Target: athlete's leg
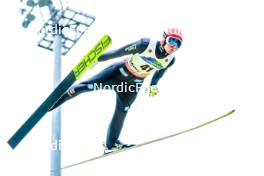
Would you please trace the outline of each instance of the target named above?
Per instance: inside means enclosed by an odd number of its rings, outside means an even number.
[[[137,93],[125,93],[119,94],[117,92],[116,104],[115,111],[111,121],[108,127],[107,137],[106,142],[106,147],[110,150],[118,139],[120,135],[124,122],[126,116],[130,107],[136,98],[137,97]],[[125,96],[123,95],[126,94]]]
[[[71,99],[84,92],[87,92],[88,90],[87,85],[85,84],[78,84],[72,87],[65,93],[63,95],[54,105],[49,111],[51,111],[56,108],[58,107],[65,102]]]
[[[120,75],[118,68],[118,64],[115,64],[108,67],[102,71],[98,74],[91,78],[81,83],[71,87],[68,91],[64,93],[62,97],[58,100],[50,110],[50,111],[56,108],[64,103],[69,100],[81,94],[82,93],[90,91],[96,90],[101,87],[99,86],[94,86],[102,84],[102,86],[112,84],[112,83],[117,75]]]

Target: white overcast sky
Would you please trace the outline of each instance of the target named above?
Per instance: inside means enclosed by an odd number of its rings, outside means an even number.
[[[231,110],[236,109],[235,114],[216,123],[193,132],[176,137],[172,139],[137,149],[63,171],[63,176],[112,175],[177,175],[186,176],[201,175],[205,176],[240,175],[263,175],[264,146],[263,142],[264,94],[263,75],[264,53],[263,55],[264,29],[263,20],[264,12],[260,0],[246,0],[236,1],[222,0],[216,1],[202,0],[198,1],[190,0],[181,1],[177,0],[159,0],[155,1],[137,0],[132,1],[120,0],[104,1],[100,0],[92,1],[71,0],[68,5],[75,9],[96,16],[96,21],[71,51],[63,59],[63,76],[64,78],[80,59],[102,35],[108,34],[112,37],[113,43],[110,49],[114,49],[143,37],[160,38],[163,30],[170,26],[179,26],[184,34],[184,42],[182,48],[175,54],[177,59],[175,65],[170,69],[159,83],[160,92],[157,97],[149,98],[142,89],[138,98],[131,108],[123,129],[121,140],[130,143],[137,143],[176,132],[210,120]],[[44,176],[49,175],[50,158],[51,113],[47,114],[14,151],[5,143],[9,138],[22,124],[51,92],[53,84],[53,53],[40,48],[36,44],[38,40],[37,33],[41,26],[41,18],[37,14],[37,20],[26,30],[21,27],[22,19],[18,12],[20,6],[19,2],[5,1],[0,8],[1,25],[0,32],[1,46],[0,73],[1,77],[0,120],[0,175],[22,175],[33,176],[37,175]],[[105,139],[107,127],[113,112],[115,96],[113,92],[105,91],[99,91],[85,94],[65,104],[62,109],[62,166],[86,159],[102,152],[102,143]],[[78,82],[88,78],[117,60],[98,64],[93,70],[86,72]],[[143,89],[148,85],[150,79],[147,79]]]

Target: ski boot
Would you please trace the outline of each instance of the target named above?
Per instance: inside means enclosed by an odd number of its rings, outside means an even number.
[[[114,145],[110,148],[108,148],[105,143],[103,144],[104,148],[104,154],[106,154],[118,151],[119,150],[121,150],[125,148],[129,148],[135,146],[134,144],[125,144],[118,140],[113,144]]]

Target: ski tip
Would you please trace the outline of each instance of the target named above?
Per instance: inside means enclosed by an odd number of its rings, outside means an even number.
[[[236,110],[234,109],[232,110],[228,113],[226,114],[229,115],[233,114]]]
[[[112,38],[108,35],[106,34],[101,38],[105,40],[107,39],[109,41],[109,45],[112,44]]]

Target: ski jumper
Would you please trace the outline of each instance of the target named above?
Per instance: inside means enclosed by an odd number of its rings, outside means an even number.
[[[100,85],[100,88],[107,88],[111,87],[116,93],[116,105],[114,114],[108,128],[106,140],[106,147],[111,148],[118,139],[122,129],[124,121],[129,109],[135,100],[142,83],[147,76],[154,72],[151,82],[151,85],[156,85],[169,67],[174,64],[176,58],[172,55],[168,55],[158,41],[152,41],[148,38],[142,38],[142,39],[112,51],[107,52],[99,57],[98,61],[100,62],[123,56],[127,55],[129,56],[120,62],[115,63],[106,68],[91,78],[76,85],[70,88],[68,92],[65,93],[53,107],[51,110],[59,106],[68,100],[82,93],[100,89],[95,85]],[[137,87],[137,90],[125,89],[122,91],[117,90],[117,86],[121,84],[130,88]]]

